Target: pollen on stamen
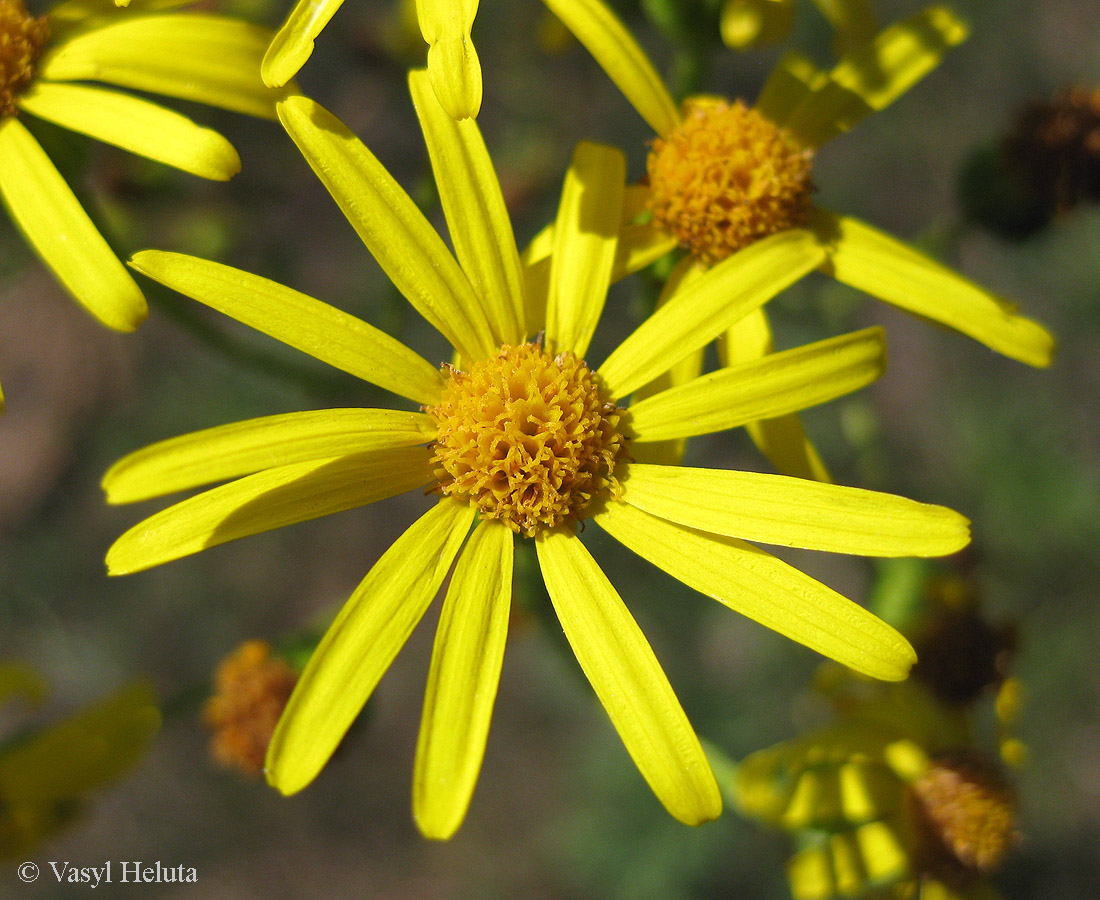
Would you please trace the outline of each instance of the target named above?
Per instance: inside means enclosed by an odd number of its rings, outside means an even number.
[[[41,54],[49,34],[47,16],[36,18],[29,14],[22,0],[0,0],[0,118],[16,114],[15,98],[33,80],[35,63]]]
[[[426,410],[437,422],[438,435],[433,459],[441,493],[469,501],[484,517],[501,520],[515,531],[531,537],[540,530],[583,519],[595,499],[619,493],[614,474],[615,463],[624,450],[625,438],[617,428],[623,411],[604,398],[594,373],[571,352],[552,354],[537,343],[502,347],[497,354],[472,366],[469,372],[452,370],[439,404]]]
[[[790,134],[738,100],[732,103],[712,98],[697,98],[685,102],[683,120],[677,130],[654,140],[647,164],[650,193],[649,206],[656,224],[673,234],[704,264],[714,264],[755,241],[804,224],[810,212],[812,150],[800,146]]]

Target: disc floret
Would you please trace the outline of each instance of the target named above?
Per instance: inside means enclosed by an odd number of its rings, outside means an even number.
[[[0,118],[16,114],[15,97],[33,80],[35,63],[41,54],[49,34],[48,22],[46,16],[35,18],[29,14],[22,0],[0,0]]]
[[[804,225],[810,212],[812,150],[803,147],[787,132],[738,99],[732,103],[716,98],[695,98],[685,103],[681,125],[669,134],[654,140],[647,164],[650,193],[649,206],[656,224],[678,237],[697,259],[710,266],[740,249],[769,235]]]
[[[497,354],[473,365],[468,372],[450,369],[448,383],[437,406],[425,409],[437,422],[438,433],[433,460],[442,493],[470,501],[484,517],[502,520],[514,531],[531,537],[540,530],[583,519],[595,498],[619,493],[613,470],[626,442],[618,427],[623,410],[604,398],[596,375],[571,352],[552,353],[539,344],[529,343],[515,346],[504,345]]]

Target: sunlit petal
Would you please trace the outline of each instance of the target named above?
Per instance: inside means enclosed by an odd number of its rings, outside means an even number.
[[[270,43],[262,59],[260,72],[264,83],[272,87],[282,87],[294,78],[313,52],[315,40],[342,4],[344,0],[299,0]]]
[[[423,37],[429,45],[427,60],[430,82],[438,101],[447,114],[457,120],[477,116],[481,106],[483,87],[480,63],[471,38],[471,31],[478,8],[478,0],[416,0],[417,13]]]

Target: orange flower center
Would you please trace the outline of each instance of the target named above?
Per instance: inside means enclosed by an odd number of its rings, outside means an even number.
[[[626,441],[616,428],[623,410],[604,399],[594,373],[570,352],[552,354],[536,343],[502,347],[497,354],[472,366],[469,372],[452,370],[438,406],[426,409],[439,426],[434,459],[440,489],[444,494],[467,499],[483,516],[502,520],[515,531],[532,537],[538,530],[582,519],[595,498],[620,489],[612,471]]]
[[[732,103],[707,97],[685,101],[683,123],[669,135],[654,140],[647,164],[650,192],[649,207],[657,224],[678,237],[697,259],[709,265],[720,261],[739,249],[765,237],[804,224],[810,211],[812,150],[801,147],[790,134],[738,100]]]
[[[42,51],[49,34],[47,17],[34,18],[30,16],[21,0],[0,0],[0,118],[16,114],[15,98],[33,78],[35,63]]]

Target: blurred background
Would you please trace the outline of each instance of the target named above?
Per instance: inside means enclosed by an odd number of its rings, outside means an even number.
[[[118,456],[158,439],[235,420],[300,409],[389,403],[385,395],[143,281],[153,312],[133,338],[106,333],[67,298],[6,219],[0,220],[0,376],[8,405],[0,423],[0,657],[33,665],[53,686],[52,699],[37,710],[0,709],[0,737],[57,719],[140,677],[151,680],[165,705],[165,722],[147,757],[26,859],[99,866],[107,859],[196,867],[199,885],[144,885],[143,898],[375,897],[379,900],[786,897],[787,838],[727,813],[696,830],[672,821],[648,790],[537,601],[516,615],[481,779],[463,829],[446,845],[422,840],[410,819],[411,769],[436,612],[429,612],[334,759],[313,786],[292,799],[212,764],[200,710],[217,662],[247,638],[277,640],[325,624],[384,549],[431,501],[415,494],[217,548],[145,573],[108,581],[102,556],[119,533],[164,504],[108,508],[98,484]],[[973,35],[907,96],[821,151],[815,167],[818,206],[856,215],[919,246],[1019,304],[1059,337],[1055,366],[1037,372],[815,275],[769,304],[781,348],[876,323],[887,328],[891,368],[873,387],[805,414],[806,425],[837,481],[955,507],[975,521],[969,565],[992,621],[1016,624],[1026,704],[1018,729],[1031,759],[1017,775],[1023,841],[995,883],[1008,900],[1096,897],[1100,892],[1100,602],[1100,208],[1075,208],[1023,240],[1009,240],[966,220],[957,186],[967,163],[1009,130],[1020,107],[1074,83],[1100,87],[1100,22],[1090,0],[955,0]],[[35,128],[123,257],[146,247],[205,255],[281,281],[393,332],[428,359],[446,357],[444,341],[408,310],[278,125],[176,104],[226,134],[240,150],[244,170],[227,185],[207,183],[58,131]],[[486,81],[480,124],[504,185],[521,248],[552,216],[574,142],[593,138],[625,149],[631,180],[642,176],[649,130],[580,46],[556,33],[537,0],[483,0],[474,34]],[[680,585],[590,529],[604,567],[650,639],[699,734],[736,758],[796,734],[807,722],[806,686],[820,658]],[[348,0],[321,37],[299,85],[354,130],[443,227],[404,74],[422,59],[423,43],[402,25],[397,2]],[[754,99],[780,50],[731,51],[715,39],[692,48],[693,70],[633,3],[622,14],[664,71],[703,91]],[[652,308],[654,279],[640,275],[613,289],[591,357],[596,362]],[[876,572],[868,560],[784,551],[781,555],[857,601],[866,601]],[[767,470],[741,432],[692,441],[688,462]],[[826,66],[834,59],[828,25],[808,1],[799,5],[790,43]],[[82,888],[16,881],[17,858],[0,875],[0,897],[56,897]],[[286,4],[239,0],[230,11],[277,26]],[[917,11],[922,4],[887,0],[875,5],[884,24]],[[100,885],[96,897],[135,897],[130,884]]]

